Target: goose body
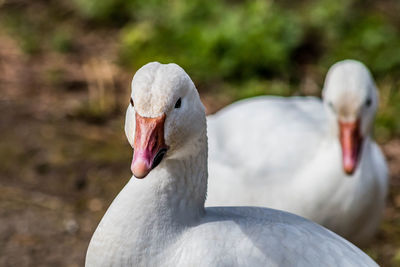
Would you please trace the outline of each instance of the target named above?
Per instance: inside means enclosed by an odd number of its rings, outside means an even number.
[[[132,85],[132,103],[127,111],[125,130],[129,141],[135,150],[131,167],[134,175],[114,200],[99,224],[90,242],[86,258],[86,266],[377,266],[366,254],[344,239],[324,228],[298,216],[273,209],[250,207],[204,207],[207,187],[207,142],[205,113],[196,89],[189,77],[180,67],[174,64],[163,65],[158,63],[148,63],[135,74]]]
[[[250,205],[270,207],[295,213],[325,226],[353,242],[362,245],[369,241],[379,225],[383,210],[388,186],[388,171],[384,156],[370,134],[370,129],[374,113],[374,106],[364,107],[357,111],[361,120],[360,130],[363,136],[358,163],[353,173],[349,174],[344,171],[342,149],[338,131],[337,114],[333,113],[327,102],[314,97],[271,97],[263,96],[240,101],[233,104],[208,118],[209,152],[209,187],[207,205],[216,205],[229,206],[234,205],[245,206]],[[345,87],[344,92],[351,98],[353,92],[349,89],[356,83],[366,96],[371,89],[370,96],[376,103],[375,88],[367,89],[374,84],[363,71],[365,67],[354,61],[345,61],[336,66],[336,72],[342,69],[355,80],[353,84],[345,79],[340,79],[344,84],[336,84],[328,93],[337,92],[339,86]],[[328,80],[325,91],[335,80]],[[358,105],[356,98],[350,105]],[[363,75],[357,75],[356,71],[361,71]]]

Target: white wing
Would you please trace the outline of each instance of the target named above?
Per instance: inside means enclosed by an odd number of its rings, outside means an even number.
[[[240,101],[231,105],[214,115],[208,117],[209,155],[209,162],[211,166],[216,161],[220,161],[231,166],[237,166],[242,169],[251,170],[250,177],[256,177],[262,174],[265,178],[270,172],[279,171],[282,177],[283,172],[292,172],[303,166],[304,161],[312,157],[327,130],[327,126],[324,109],[322,103],[319,99],[311,97],[294,97],[290,98],[272,97],[258,97],[247,100]]]
[[[206,208],[207,215],[198,226],[190,228],[177,243],[182,254],[181,259],[182,266],[193,264],[197,266],[377,266],[368,256],[349,242],[318,225],[295,215],[271,209],[246,207],[238,208],[226,207]]]

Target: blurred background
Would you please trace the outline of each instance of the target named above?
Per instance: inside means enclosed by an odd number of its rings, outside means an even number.
[[[378,234],[372,243],[363,249],[382,266],[400,266],[400,2],[396,0],[316,0],[291,1],[287,0],[264,1],[226,0],[222,1],[146,0],[0,0],[0,266],[82,266],[90,237],[107,207],[131,175],[129,170],[132,153],[123,133],[124,112],[129,102],[131,77],[138,68],[149,61],[174,62],[185,68],[197,86],[209,114],[236,100],[257,95],[320,95],[326,70],[336,61],[348,58],[360,59],[372,70],[380,91],[380,108],[375,125],[375,136],[383,148],[391,169],[391,187],[384,219]]]

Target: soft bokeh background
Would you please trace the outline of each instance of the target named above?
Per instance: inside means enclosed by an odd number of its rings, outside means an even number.
[[[130,177],[129,167],[132,152],[123,133],[124,110],[128,103],[131,77],[137,68],[150,61],[175,62],[184,67],[196,83],[209,114],[237,99],[263,94],[294,95],[319,95],[328,66],[339,60],[352,57],[361,60],[369,66],[375,77],[380,90],[381,102],[375,129],[376,136],[388,159],[391,170],[391,189],[384,221],[377,236],[370,246],[362,248],[383,266],[400,266],[400,93],[400,2],[396,0],[350,0],[258,1],[230,0],[221,1],[147,0],[0,0],[0,266],[82,266],[90,237],[108,205]]]

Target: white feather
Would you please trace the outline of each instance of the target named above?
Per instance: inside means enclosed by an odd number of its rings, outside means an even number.
[[[147,85],[139,88],[135,82],[133,88],[136,108],[128,107],[128,119],[136,112],[153,116],[161,110],[166,113],[165,141],[171,147],[163,161],[142,180],[132,177],[113,202],[102,219],[91,240],[87,253],[86,266],[284,266],[377,266],[369,257],[353,245],[335,234],[314,223],[289,213],[263,208],[248,207],[214,208],[204,208],[207,183],[207,144],[205,112],[193,83],[183,70],[176,65],[162,65],[157,63],[157,68],[146,70],[146,66],[137,72],[134,81],[142,75],[155,75],[155,79],[173,79],[177,75],[181,78],[180,82],[162,83],[156,87],[150,80]],[[177,96],[182,95],[182,109],[171,109]],[[156,108],[151,106],[163,96],[170,100]],[[128,140],[134,132],[131,124],[127,129]],[[140,99],[146,99],[148,105],[141,105]]]
[[[355,61],[348,60],[335,64],[328,73],[324,90],[324,103],[313,97],[257,97],[237,102],[225,108],[216,114],[208,117],[209,153],[209,186],[207,206],[251,205],[264,206],[284,210],[303,216],[325,226],[355,243],[364,244],[372,237],[380,223],[388,187],[388,169],[383,155],[371,136],[373,121],[378,101],[376,89],[371,76],[365,66]],[[361,126],[364,138],[360,162],[354,174],[350,176],[343,171],[341,150],[338,133],[338,117],[361,116]],[[364,107],[366,98],[372,98],[371,107]],[[329,101],[335,107],[337,114],[328,106]],[[340,110],[347,110],[345,114]]]

